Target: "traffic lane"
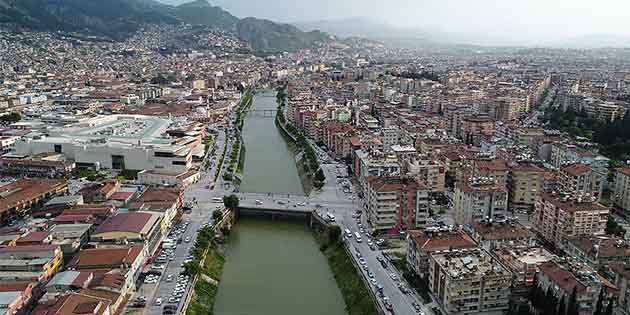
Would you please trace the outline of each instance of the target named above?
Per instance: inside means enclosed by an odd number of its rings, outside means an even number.
[[[398,287],[398,282],[401,281],[402,275],[396,273],[397,281],[392,280],[390,275],[394,268],[388,263],[388,268],[383,268],[379,261],[376,259],[377,255],[382,257],[382,253],[378,250],[372,251],[367,244],[366,235],[363,235],[364,239],[364,242],[358,243],[353,239],[353,244],[359,251],[364,258],[370,271],[374,273],[376,281],[382,285],[384,289],[384,293],[390,300],[396,313],[408,314],[416,314],[411,304],[414,302],[422,305],[415,294],[411,294],[407,295],[402,293]],[[352,218],[350,220],[344,219],[345,226],[354,233],[359,231],[359,227],[356,223],[356,219]],[[409,289],[410,289],[409,285],[405,280],[404,285]],[[354,259],[358,260],[355,255]],[[430,314],[426,310],[425,313]]]
[[[411,294],[407,295],[403,293],[398,287],[398,284],[401,280],[400,275],[396,274],[398,280],[394,281],[390,276],[392,267],[388,265],[388,268],[383,268],[382,266],[376,257],[380,255],[382,258],[382,254],[377,250],[373,251],[368,247],[367,242],[357,243],[355,242],[355,246],[360,252],[368,267],[368,270],[372,272],[375,280],[381,285],[383,286],[383,293],[389,300],[393,307],[395,314],[404,314],[415,315],[415,311],[412,306],[412,302],[418,303]],[[371,285],[372,291],[376,291],[375,287]],[[408,283],[404,285],[408,288]],[[367,271],[362,271],[366,274],[367,274]]]

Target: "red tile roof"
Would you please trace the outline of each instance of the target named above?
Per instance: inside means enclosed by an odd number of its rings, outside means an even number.
[[[6,212],[11,208],[34,199],[39,198],[46,193],[60,189],[68,185],[66,180],[45,180],[25,179],[21,179],[13,183],[0,187],[0,213]]]
[[[562,168],[562,171],[572,176],[579,176],[583,175],[583,174],[591,171],[591,167],[589,165],[578,163],[570,165],[569,165]]]
[[[410,231],[411,236],[421,251],[432,252],[440,250],[467,248],[472,248],[477,246],[472,239],[466,234],[459,231],[439,233],[430,234],[418,231]]]
[[[139,212],[131,212],[129,213],[119,213],[109,218],[99,226],[95,233],[96,234],[111,232],[129,232],[140,233],[152,216],[153,215],[149,213]]]
[[[111,303],[109,300],[85,295],[76,293],[70,293],[55,300],[50,303],[38,305],[32,312],[33,315],[100,315],[106,313]]]
[[[134,193],[132,192],[114,192],[109,198],[110,200],[125,201],[126,201],[134,195]]]
[[[544,274],[545,276],[558,285],[566,292],[571,292],[575,286],[577,293],[583,292],[587,289],[582,283],[577,280],[573,274],[553,261],[549,261],[543,263],[539,266],[540,272]]]
[[[42,243],[50,234],[50,232],[46,231],[32,231],[27,234],[21,237],[16,241],[17,245],[26,243]]]
[[[181,190],[172,188],[163,188],[149,187],[138,200],[142,202],[161,201],[177,202],[180,198],[180,194]]]
[[[105,248],[85,249],[76,254],[69,264],[69,268],[78,270],[110,268],[118,268],[124,264],[132,264],[140,255],[143,249],[142,245],[136,245],[131,247],[119,248]]]

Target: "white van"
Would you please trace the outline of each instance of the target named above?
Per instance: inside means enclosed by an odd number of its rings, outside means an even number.
[[[357,242],[357,243],[361,243],[362,241],[361,235],[357,232],[353,233],[355,234],[355,238]]]
[[[345,229],[345,231],[344,232],[347,238],[352,238],[352,233],[349,229]]]

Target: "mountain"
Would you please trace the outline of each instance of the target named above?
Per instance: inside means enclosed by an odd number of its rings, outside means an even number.
[[[219,7],[210,5],[206,0],[198,0],[175,6],[161,3],[153,0],[0,0],[0,23],[44,31],[56,31],[75,32],[121,40],[131,35],[147,24],[176,24],[184,22],[190,24],[207,26],[220,29],[235,34],[241,39],[249,42],[252,48],[257,51],[274,52],[307,48],[318,42],[327,40],[329,36],[320,32],[304,32],[289,24],[281,24],[266,20],[251,18],[240,19]]]
[[[229,31],[235,31],[239,19],[228,12],[217,6],[212,6],[205,0],[198,0],[191,2],[185,3],[174,7],[174,13],[182,20],[190,24],[204,25],[223,29]]]
[[[279,47],[286,47],[285,50],[296,50],[302,48],[308,47],[317,42],[323,42],[329,39],[328,35],[319,31],[303,32],[293,25],[287,24],[279,24],[266,20],[248,17],[239,21],[236,27],[238,37],[248,42],[254,49],[264,51],[272,51]]]
[[[65,0],[61,1],[39,0],[0,0],[0,23],[12,24],[43,31],[55,31],[78,32],[109,37],[115,39],[121,39],[136,31],[144,24],[178,23],[178,18],[170,13],[167,6],[148,0],[109,0],[105,1],[93,0]]]

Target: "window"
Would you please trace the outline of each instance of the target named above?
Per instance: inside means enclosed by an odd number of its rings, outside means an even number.
[[[187,162],[185,161],[172,161],[172,165],[179,165],[183,166],[187,165]]]
[[[57,153],[62,153],[62,146],[59,144],[55,144],[54,147],[54,152]]]

